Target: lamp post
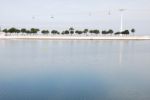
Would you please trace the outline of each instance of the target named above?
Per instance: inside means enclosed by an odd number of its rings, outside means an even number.
[[[119,9],[120,13],[121,12],[120,25],[120,34],[123,30],[123,11],[125,11],[125,9]]]

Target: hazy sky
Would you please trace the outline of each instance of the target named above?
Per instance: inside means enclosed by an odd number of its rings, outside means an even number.
[[[106,29],[111,28],[115,30],[119,30],[120,22],[120,12],[117,10],[121,8],[127,9],[124,12],[124,29],[136,28],[137,32],[137,33],[141,33],[143,31],[144,34],[148,34],[149,29],[150,25],[150,0],[0,0],[0,23],[1,27],[9,27],[13,26],[18,27],[33,27],[50,28],[48,29],[56,28],[61,29],[66,28],[71,26],[79,28],[93,28]],[[50,18],[53,16],[55,18]]]

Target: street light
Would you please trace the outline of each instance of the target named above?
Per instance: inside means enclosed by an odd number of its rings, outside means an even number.
[[[123,30],[123,11],[125,11],[125,9],[119,9],[120,13],[121,12],[120,25],[120,34]]]

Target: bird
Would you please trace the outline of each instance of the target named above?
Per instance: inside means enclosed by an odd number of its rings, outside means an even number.
[[[111,12],[109,10],[108,15],[111,15]]]
[[[35,16],[32,16],[33,21],[35,18]]]
[[[50,18],[54,18],[52,15]]]
[[[89,12],[89,16],[92,16],[92,14],[93,13]]]

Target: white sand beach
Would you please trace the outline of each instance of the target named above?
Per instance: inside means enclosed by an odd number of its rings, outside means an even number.
[[[14,35],[6,36],[2,34],[0,35],[0,39],[41,39],[46,40],[44,39],[48,40],[46,39],[53,40],[150,40],[150,36],[148,35],[138,35],[140,36],[136,35],[102,35],[92,36],[88,35],[90,36],[80,35],[71,35],[73,36],[69,35]]]
[[[41,39],[46,40],[44,39],[55,40],[150,40],[150,36],[0,36],[0,39]]]

